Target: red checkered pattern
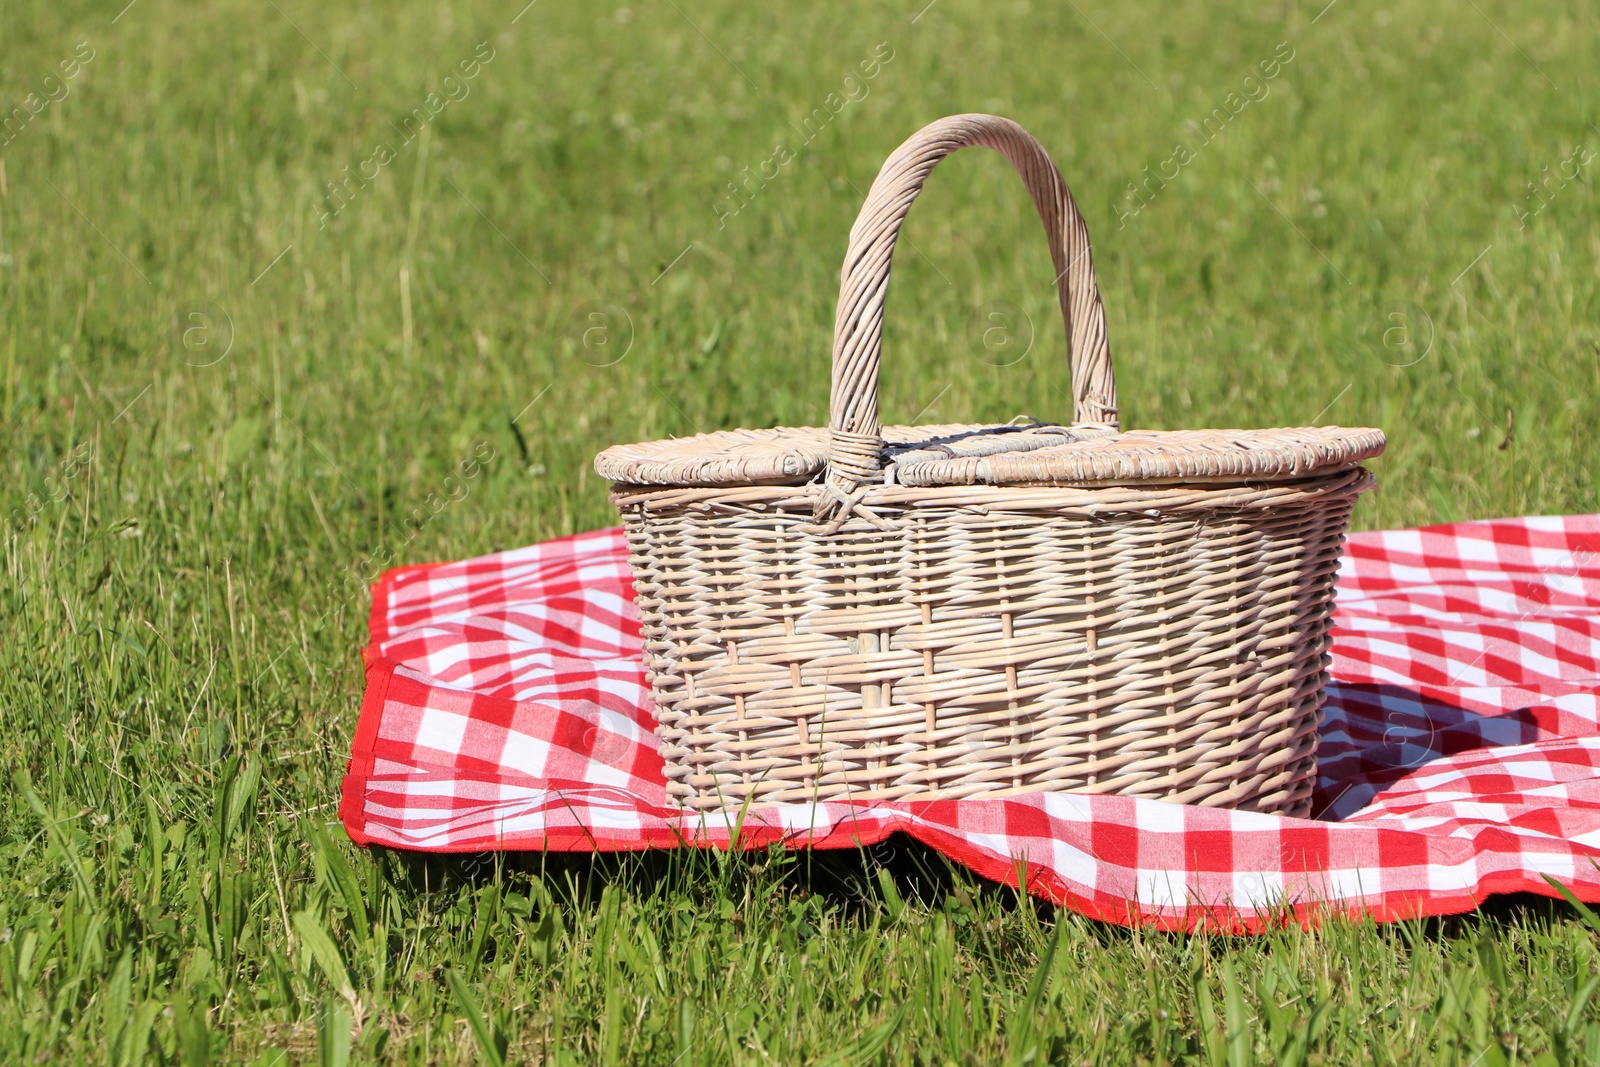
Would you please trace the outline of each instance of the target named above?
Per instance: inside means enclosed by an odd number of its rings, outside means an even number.
[[[427,851],[542,849],[568,851],[730,846],[859,847],[901,830],[978,872],[1103,920],[1252,931],[1334,909],[1386,920],[1470,910],[1490,894],[1524,890],[1549,895],[1548,873],[1589,901],[1600,901],[1600,515],[1491,521],[1352,536],[1341,573],[1333,665],[1314,817],[1293,819],[1107,796],[1059,794],[985,800],[767,806],[715,814],[684,814],[667,803],[621,531],[598,531],[481,558],[391,571],[375,585],[365,694],[343,790],[341,816],[356,842]]]

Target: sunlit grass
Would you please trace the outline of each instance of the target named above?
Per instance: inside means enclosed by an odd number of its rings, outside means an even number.
[[[1596,935],[1563,906],[1501,902],[1477,917],[1388,927],[1339,921],[1243,941],[1108,928],[981,883],[898,841],[861,855],[413,858],[354,850],[332,819],[361,689],[367,578],[384,565],[468,556],[615,522],[589,458],[607,444],[714,428],[825,421],[831,317],[846,232],[881,159],[906,135],[941,114],[983,109],[1016,117],[1049,147],[1080,199],[1094,242],[1127,424],[1166,427],[1332,423],[1384,427],[1391,444],[1355,520],[1363,528],[1515,514],[1594,511],[1600,369],[1593,172],[1596,26],[1588,8],[1497,3],[1220,7],[937,3],[933,5],[513,4],[85,4],[16,0],[4,8],[0,115],[13,114],[0,154],[0,507],[6,517],[0,639],[0,1060],[7,1062],[722,1062],[1575,1063],[1600,1060]],[[890,421],[1065,417],[1068,385],[1047,249],[1020,185],[999,156],[971,151],[940,167],[909,219],[888,304],[883,398]],[[973,317],[995,301],[1017,311],[1033,346],[1009,367],[974,340]],[[1220,134],[1193,132],[1219,106],[1230,114]]]

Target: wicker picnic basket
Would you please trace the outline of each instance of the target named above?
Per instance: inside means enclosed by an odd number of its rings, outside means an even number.
[[[938,120],[905,142],[885,162],[851,232],[836,313],[830,427],[739,430],[609,448],[595,462],[625,520],[670,795],[682,806],[703,809],[757,803],[947,798],[1054,790],[1105,792],[1298,815],[1310,808],[1335,574],[1353,502],[1374,480],[1359,463],[1384,448],[1380,430],[1331,428],[1120,432],[1104,318],[1083,221],[1045,149],[1013,121],[983,114]],[[1070,344],[1074,423],[879,427],[877,385],[883,305],[898,228],[929,173],[946,154],[972,144],[1000,150],[1023,178],[1046,228]]]

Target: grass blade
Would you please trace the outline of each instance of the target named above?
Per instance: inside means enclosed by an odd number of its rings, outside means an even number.
[[[1600,935],[1600,916],[1578,898],[1567,886],[1548,874],[1541,875],[1577,913],[1585,924],[1598,935]]]
[[[1242,990],[1231,958],[1224,957],[1221,964],[1224,988],[1224,1013],[1227,1032],[1228,1058],[1230,1067],[1251,1067],[1253,1046]]]
[[[358,942],[364,947],[371,936],[371,928],[363,895],[354,871],[337,845],[323,827],[313,824],[311,835],[314,846],[322,858],[340,899],[349,915],[352,928]]]
[[[320,1067],[348,1067],[351,1057],[352,1019],[346,1004],[340,1000],[330,999],[325,1004],[318,1023],[318,1053]]]
[[[879,867],[876,873],[876,877],[884,903],[890,915],[891,920],[898,921],[905,911],[905,902],[894,883],[892,875],[887,868]]]
[[[316,917],[308,909],[294,913],[293,920],[295,929],[306,945],[313,958],[329,981],[346,999],[354,996],[354,990],[346,968],[336,945]]]
[[[445,977],[459,1008],[465,1016],[469,1027],[486,1061],[495,1067],[504,1067],[504,1057],[507,1043],[503,1037],[493,1031],[460,973],[453,968],[446,971]]]

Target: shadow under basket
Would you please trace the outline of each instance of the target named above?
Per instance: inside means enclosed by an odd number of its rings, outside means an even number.
[[[609,448],[596,459],[627,529],[670,797],[692,809],[847,800],[936,799],[1065,790],[1113,793],[1295,815],[1309,812],[1336,571],[1354,499],[1374,481],[1359,462],[1383,451],[1381,431],[1337,428],[1121,432],[1103,314],[1082,219],[1042,146],[1009,120],[968,114],[930,124],[886,161],[850,236],[836,321],[831,427],[733,431]],[[895,234],[928,173],[948,152],[975,143],[1001,150],[1023,178],[1046,225],[1070,344],[1075,422],[881,428],[877,418],[877,377],[883,304]]]

